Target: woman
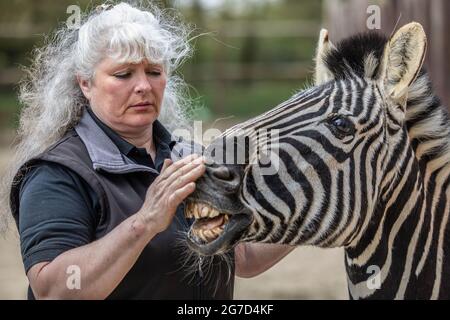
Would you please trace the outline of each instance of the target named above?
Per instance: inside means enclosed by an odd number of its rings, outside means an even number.
[[[121,2],[113,7],[103,6],[88,15],[78,30],[61,29],[43,50],[38,51],[27,81],[22,85],[21,99],[25,107],[22,111],[19,132],[19,140],[9,173],[10,209],[20,232],[22,257],[29,282],[29,298],[85,299],[124,298],[153,299],[232,299],[233,281],[221,281],[227,266],[223,260],[212,264],[208,281],[203,281],[201,269],[194,276],[195,282],[187,276],[179,249],[179,234],[186,231],[190,222],[184,217],[182,202],[195,188],[195,182],[204,172],[203,158],[186,149],[169,131],[186,125],[182,95],[183,82],[172,73],[190,53],[187,29],[155,8],[140,9]],[[292,249],[285,247],[242,245],[236,248],[235,271],[238,276],[253,276],[267,269]],[[172,163],[171,158],[181,159]]]

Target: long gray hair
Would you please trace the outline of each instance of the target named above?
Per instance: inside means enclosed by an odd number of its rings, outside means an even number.
[[[14,176],[22,165],[43,152],[51,145],[60,139],[67,131],[78,123],[84,106],[88,103],[77,82],[76,76],[89,80],[93,79],[96,65],[107,56],[126,62],[136,63],[145,59],[163,66],[168,78],[159,120],[171,131],[177,128],[188,128],[187,110],[190,105],[186,83],[173,73],[192,52],[188,38],[191,30],[172,12],[162,10],[151,4],[142,2],[132,4],[122,3],[114,5],[109,2],[85,14],[80,23],[80,28],[72,28],[65,24],[46,40],[46,45],[33,51],[33,63],[26,70],[26,76],[20,85],[19,99],[22,106],[16,144],[13,148],[13,155],[0,186],[0,231],[5,231],[11,210],[9,199]]]

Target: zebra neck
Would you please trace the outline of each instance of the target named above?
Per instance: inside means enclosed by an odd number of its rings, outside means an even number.
[[[415,153],[416,158],[420,161],[422,171],[427,171],[432,172],[450,166],[450,119],[447,108],[441,104],[440,100],[433,92],[431,83],[426,73],[422,71],[421,75],[412,85],[408,93],[408,98],[406,111],[405,126],[407,131],[411,146]]]
[[[426,121],[411,123],[408,132],[404,137],[409,137],[411,143],[403,157],[397,159],[397,164],[400,168],[392,189],[385,190],[386,197],[381,197],[366,229],[361,231],[362,235],[357,242],[346,248],[346,264],[348,277],[349,291],[352,298],[397,299],[425,299],[450,298],[450,285],[448,280],[450,276],[450,228],[449,224],[450,206],[450,165],[447,133],[448,121],[444,122],[447,113],[441,108],[434,113],[441,120],[433,125],[439,128],[441,123],[444,123],[444,134],[430,136],[422,140],[410,136],[411,130],[431,129]],[[431,142],[437,147],[423,152]],[[401,140],[400,145],[408,141]]]
[[[406,283],[402,283],[403,278],[408,279],[412,276],[411,267],[414,257],[414,252],[409,248],[408,244],[417,242],[418,235],[427,230],[420,222],[420,216],[424,201],[425,194],[421,175],[411,150],[410,155],[405,158],[410,160],[405,161],[401,167],[395,186],[390,192],[390,197],[380,200],[370,218],[370,222],[366,228],[361,231],[361,236],[355,244],[346,248],[346,265],[350,295],[354,298],[366,298],[389,299],[399,298],[404,294]]]
[[[410,183],[406,183],[404,191],[394,200],[387,201],[392,205],[379,206],[375,213],[375,218],[382,216],[377,227],[370,227],[365,232],[366,236],[353,248],[346,248],[346,267],[348,278],[349,293],[352,298],[375,299],[450,299],[450,287],[448,279],[450,279],[450,227],[449,223],[450,205],[450,177],[443,169],[431,175],[427,184],[422,181],[422,189],[418,192],[406,193],[406,185],[410,185],[413,179],[409,179]],[[418,181],[422,179],[421,175],[417,175]],[[417,190],[417,183],[413,190]]]

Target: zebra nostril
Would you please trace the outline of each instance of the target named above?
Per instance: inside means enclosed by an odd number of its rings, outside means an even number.
[[[229,181],[233,180],[233,175],[231,171],[226,167],[217,167],[219,168],[214,168],[212,173],[215,178],[225,181]]]

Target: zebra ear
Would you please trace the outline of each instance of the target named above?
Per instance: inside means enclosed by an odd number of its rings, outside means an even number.
[[[333,44],[329,41],[328,32],[325,28],[320,31],[319,39],[316,50],[315,64],[315,76],[314,74],[315,85],[320,85],[332,79],[333,79],[333,75],[326,65],[324,60],[329,51],[334,48]]]
[[[418,23],[412,22],[399,29],[391,38],[384,49],[381,79],[383,82],[386,92],[395,103],[404,106],[407,97],[408,89],[411,84],[416,78],[422,66],[426,51],[427,42],[425,33],[422,26]]]

